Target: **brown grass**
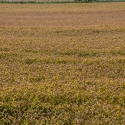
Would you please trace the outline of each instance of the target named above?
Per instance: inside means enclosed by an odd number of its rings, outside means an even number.
[[[21,4],[0,4],[0,125],[10,124],[17,125],[76,125],[124,125],[125,121],[125,3],[93,3],[89,4]]]

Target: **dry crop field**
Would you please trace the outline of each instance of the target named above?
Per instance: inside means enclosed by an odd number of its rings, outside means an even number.
[[[125,121],[125,3],[84,3],[80,4],[0,4],[0,125],[124,125]]]

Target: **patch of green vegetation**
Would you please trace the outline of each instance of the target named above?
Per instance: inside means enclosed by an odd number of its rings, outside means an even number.
[[[116,51],[111,51],[111,54],[115,56],[115,55],[118,56],[116,55],[125,56],[125,51],[123,50],[114,50]]]
[[[36,82],[37,83],[42,81],[45,80],[45,77],[33,77],[28,79],[30,80],[28,81],[32,82]]]
[[[99,57],[100,55],[100,53],[98,52],[91,52],[93,51],[89,52],[83,51],[85,52],[81,52],[77,55],[80,57]]]
[[[9,52],[1,52],[0,55],[0,59],[11,59],[19,57],[18,56],[18,54]]]
[[[38,60],[34,59],[25,59],[25,64],[32,64],[36,62]]]

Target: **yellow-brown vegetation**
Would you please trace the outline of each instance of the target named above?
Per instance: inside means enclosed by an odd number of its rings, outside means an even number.
[[[82,4],[7,4],[0,4],[0,125],[124,125],[125,121],[125,3],[91,3],[87,4]]]

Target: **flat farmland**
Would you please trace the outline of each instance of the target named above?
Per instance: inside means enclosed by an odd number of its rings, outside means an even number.
[[[83,3],[75,4],[77,3],[69,4],[0,4],[0,125],[124,125],[125,121],[125,3],[113,2],[115,3]]]

